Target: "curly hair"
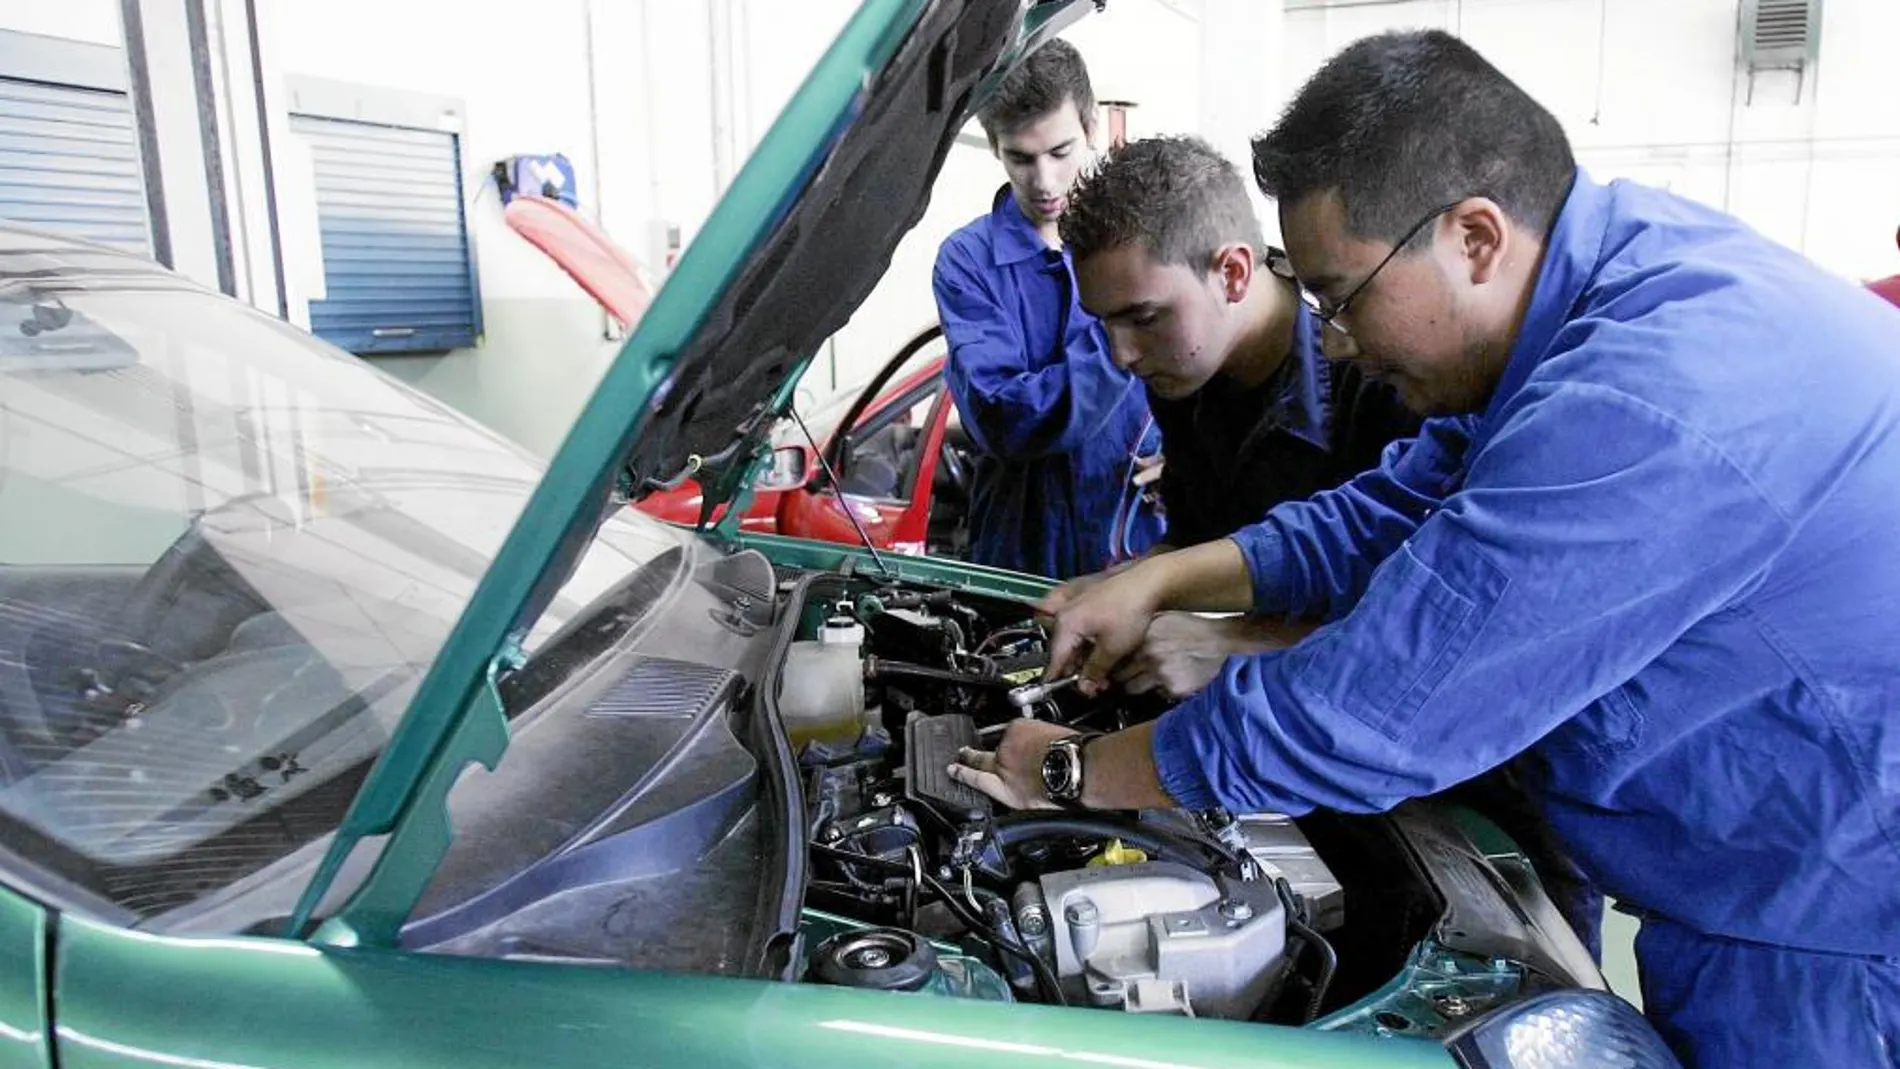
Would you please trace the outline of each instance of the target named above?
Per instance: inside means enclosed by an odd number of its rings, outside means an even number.
[[[1080,179],[1059,222],[1060,237],[1078,262],[1105,250],[1139,244],[1158,262],[1210,267],[1216,250],[1235,242],[1246,242],[1258,255],[1265,251],[1262,229],[1238,169],[1207,142],[1194,136],[1166,136],[1133,141],[1112,153],[1098,168]]]

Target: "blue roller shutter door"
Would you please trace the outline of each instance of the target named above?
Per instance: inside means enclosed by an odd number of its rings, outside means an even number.
[[[438,351],[473,346],[480,333],[480,308],[466,227],[457,136],[451,133],[293,114],[290,128],[311,146],[327,297],[309,304],[312,332],[340,347],[359,354]]]
[[[88,239],[149,256],[151,244],[135,122],[128,96],[121,92],[0,77],[0,218]]]

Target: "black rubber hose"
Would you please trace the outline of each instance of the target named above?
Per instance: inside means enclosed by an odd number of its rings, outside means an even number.
[[[1141,824],[1131,819],[1103,813],[1083,814],[1055,814],[1043,811],[1017,813],[999,818],[992,825],[992,839],[1005,853],[1026,843],[1040,839],[1061,836],[1101,839],[1117,839],[1158,859],[1170,860],[1199,867],[1211,862],[1224,867],[1238,864],[1225,851],[1214,845]]]
[[[964,902],[928,873],[922,873],[923,882],[967,928],[993,945],[1028,963],[1036,975],[1038,987],[1045,998],[1054,1004],[1067,1006],[1067,1002],[1053,973],[1041,958],[1025,947],[1005,939],[981,918],[975,915]],[[910,865],[837,849],[814,841],[810,846],[814,851],[841,861],[883,867],[909,875],[912,871]]]
[[[1277,878],[1274,884],[1284,909],[1287,929],[1319,953],[1321,960],[1319,975],[1315,981],[1302,1024],[1309,1024],[1317,1018],[1337,968],[1337,953],[1329,942],[1307,923],[1304,905],[1284,878]]]
[[[840,862],[840,869],[848,881],[866,890],[877,890],[876,886],[853,870],[853,862]],[[917,829],[902,825],[885,825],[871,830],[876,832],[891,831],[901,831],[907,834],[911,845],[922,846],[921,834]],[[845,849],[843,845],[833,846],[847,856],[878,860],[889,860],[875,858],[871,855],[858,850]],[[847,835],[837,840],[838,844],[851,845],[859,835]],[[910,866],[904,866],[907,873]]]
[[[953,893],[929,874],[924,874],[924,882],[966,926],[992,944],[1029,964],[1037,979],[1037,985],[1044,998],[1055,1005],[1068,1005],[1054,974],[1040,957],[1026,947],[1005,938],[976,914]]]
[[[909,678],[924,679],[952,684],[978,686],[1007,689],[1014,685],[1009,680],[999,677],[957,672],[909,662],[895,661],[877,657],[866,657],[865,662],[865,673],[867,678]]]

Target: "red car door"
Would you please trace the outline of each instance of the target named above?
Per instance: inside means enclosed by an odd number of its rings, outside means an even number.
[[[860,527],[876,547],[911,553],[955,551],[960,544],[961,497],[967,487],[966,467],[950,433],[955,411],[943,389],[944,348],[940,328],[934,325],[916,335],[887,362],[835,423],[814,417],[812,431],[843,486],[833,488],[815,451],[804,440],[780,434],[771,465],[759,476],[741,525],[744,529],[858,545]],[[552,259],[629,330],[649,305],[655,288],[637,262],[592,223],[555,200],[521,194],[504,211],[509,226]],[[672,523],[694,524],[701,519],[701,487],[691,478],[648,494],[635,507]]]
[[[962,461],[947,444],[954,408],[943,385],[942,356],[931,344],[941,338],[934,327],[905,347],[867,388],[866,394],[826,445],[826,456],[839,482],[835,489],[821,470],[807,486],[784,497],[779,508],[779,533],[856,545],[859,525],[874,546],[919,555],[932,548],[932,515],[939,488],[946,480],[963,481]],[[877,387],[895,378],[895,385],[881,391]]]

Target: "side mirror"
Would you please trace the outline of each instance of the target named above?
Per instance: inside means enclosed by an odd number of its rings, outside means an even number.
[[[804,447],[793,445],[780,447],[773,451],[769,466],[756,477],[753,485],[755,490],[768,491],[789,490],[806,484],[809,477],[807,457],[807,451]]]

